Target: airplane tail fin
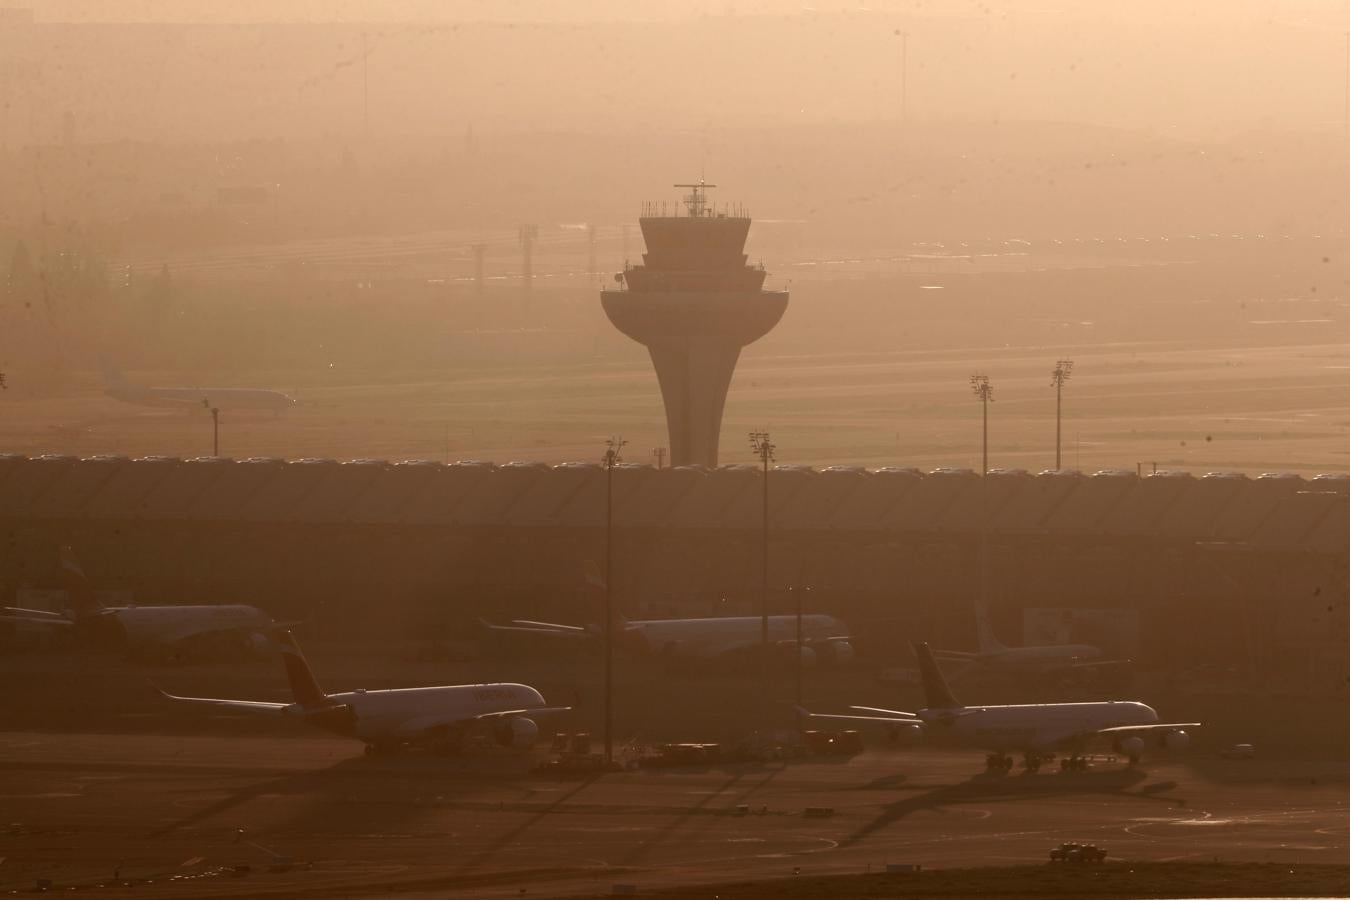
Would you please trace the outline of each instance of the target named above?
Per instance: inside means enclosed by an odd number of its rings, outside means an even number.
[[[993,630],[989,617],[987,603],[984,598],[978,598],[975,604],[975,613],[979,651],[983,654],[995,654],[1005,652],[1008,648],[998,640]]]
[[[921,677],[925,693],[926,706],[931,709],[957,709],[961,706],[952,693],[926,642],[917,642],[912,646],[918,659]]]
[[[97,614],[103,609],[102,604],[96,598],[94,590],[73,551],[69,545],[62,545],[59,550],[61,579],[68,593],[70,610],[76,618]]]
[[[295,701],[305,708],[322,708],[327,702],[327,697],[318,684],[297,642],[291,632],[287,630],[281,632],[277,637],[291,690]]]

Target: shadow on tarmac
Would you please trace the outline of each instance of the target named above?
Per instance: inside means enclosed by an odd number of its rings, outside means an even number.
[[[1027,774],[1012,776],[981,773],[960,784],[941,786],[933,790],[883,806],[876,817],[841,840],[840,847],[847,847],[858,843],[915,812],[923,810],[935,810],[947,805],[1009,801],[1030,798],[1084,794],[1099,794],[1179,805],[1184,805],[1185,799],[1167,794],[1177,788],[1176,782],[1170,781],[1142,784],[1149,776],[1139,768],[1079,773]]]

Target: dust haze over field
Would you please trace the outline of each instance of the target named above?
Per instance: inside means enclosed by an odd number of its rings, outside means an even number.
[[[1099,841],[1121,893],[1319,890],[1350,866],[1342,811],[1350,800],[1350,6],[1310,0],[1072,4],[1012,0],[0,0],[0,890],[126,888],[163,896],[575,895],[633,882],[643,893],[757,879],[877,873],[891,865],[1008,867],[940,883],[973,892],[1000,881],[1077,897],[1099,868],[1044,866],[1061,841]],[[924,887],[906,875],[865,882],[875,897]],[[797,891],[827,896],[846,882],[800,878]]]
[[[963,393],[964,369],[988,370],[999,391],[1004,464],[1041,466],[1025,449],[1045,434],[1048,368],[1061,355],[1078,359],[1074,429],[1090,447],[1137,436],[1083,464],[1125,466],[1162,457],[1179,466],[1338,468],[1345,416],[1334,390],[1346,271],[1345,32],[1350,16],[1319,3],[1141,4],[1092,12],[996,3],[734,4],[231,4],[46,2],[0,18],[0,260],[7,274],[0,362],[9,383],[0,430],[11,450],[192,454],[202,428],[101,397],[100,358],[157,385],[276,387],[318,404],[293,419],[237,434],[236,455],[590,457],[599,435],[620,431],[651,447],[665,443],[659,397],[643,348],[613,331],[597,303],[596,291],[641,250],[639,201],[679,202],[671,183],[707,175],[715,200],[745,203],[755,220],[747,250],[794,299],[780,326],[745,351],[729,397],[728,434],[765,424],[792,432],[782,446],[801,462],[969,464],[969,450],[940,421],[976,415]],[[1228,395],[1196,408],[1184,386],[1217,366],[1268,365],[1278,378],[1318,373],[1320,386]],[[1250,444],[1201,459],[1180,449],[1229,426]],[[520,225],[538,225],[533,291],[524,290]],[[1146,401],[1122,403],[1113,378],[1129,360]],[[845,414],[858,440],[841,443],[826,418]],[[472,244],[484,244],[484,285],[476,285]],[[547,415],[562,394],[566,422]]]

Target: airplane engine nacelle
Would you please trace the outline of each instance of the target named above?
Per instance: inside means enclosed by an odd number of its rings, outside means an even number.
[[[818,661],[818,655],[815,649],[808,647],[802,647],[800,650],[800,659],[804,668],[814,668]]]
[[[847,641],[836,641],[831,644],[832,654],[831,660],[835,666],[846,666],[852,664],[856,659],[857,654],[855,649],[851,643]]]
[[[1116,747],[1117,752],[1134,759],[1139,757],[1145,748],[1145,742],[1143,738],[1138,736],[1128,736],[1118,740]]]
[[[1159,745],[1170,751],[1184,751],[1189,747],[1190,741],[1190,736],[1185,730],[1166,731],[1159,739]]]
[[[532,748],[537,742],[539,731],[538,725],[532,719],[517,717],[508,720],[498,725],[495,734],[497,742],[502,746],[525,749]]]

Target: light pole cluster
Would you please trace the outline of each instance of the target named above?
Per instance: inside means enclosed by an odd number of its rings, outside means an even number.
[[[1070,378],[1075,364],[1072,359],[1061,359],[1056,361],[1052,374],[1051,386],[1055,388],[1056,394],[1055,463],[1055,471],[1062,470],[1062,393],[1064,385]],[[982,476],[987,475],[989,470],[988,445],[988,407],[993,401],[993,387],[988,375],[976,373],[970,376],[969,381],[973,394],[982,405]]]

